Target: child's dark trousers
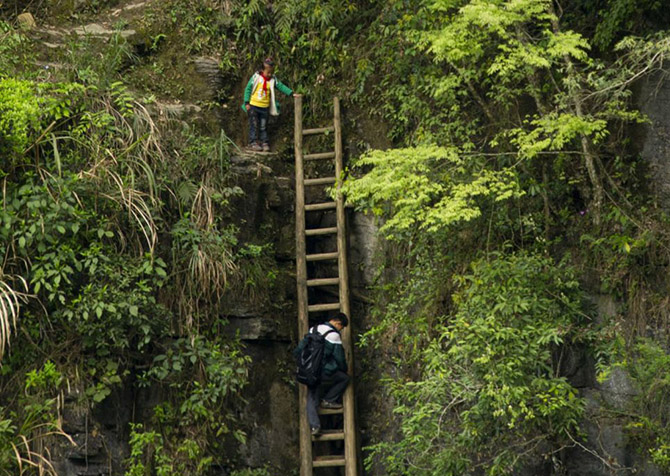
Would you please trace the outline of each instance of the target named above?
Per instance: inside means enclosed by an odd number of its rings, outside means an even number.
[[[248,112],[249,120],[249,144],[252,145],[258,141],[261,144],[267,144],[268,142],[267,126],[269,115],[269,108],[263,108],[251,105]]]

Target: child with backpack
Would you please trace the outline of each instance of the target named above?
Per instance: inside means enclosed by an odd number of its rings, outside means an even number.
[[[267,131],[267,123],[270,115],[279,116],[279,104],[276,99],[275,89],[288,96],[293,96],[293,91],[274,76],[274,61],[269,56],[263,63],[262,69],[258,71],[250,78],[245,89],[243,109],[247,112],[249,119],[249,149],[253,151],[270,152],[270,146]]]
[[[348,325],[348,319],[345,314],[339,313],[327,322],[313,327],[300,343],[294,352],[298,366],[297,378],[299,382],[308,386],[307,405],[307,415],[312,434],[319,435],[321,428],[318,412],[320,394],[323,394],[320,404],[321,408],[336,409],[342,408],[341,398],[350,380],[347,370],[347,364],[341,338],[340,331]]]

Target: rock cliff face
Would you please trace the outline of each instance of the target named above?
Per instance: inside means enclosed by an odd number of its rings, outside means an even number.
[[[571,352],[562,370],[586,400],[586,420],[582,426],[586,439],[567,451],[564,458],[566,474],[577,476],[620,474],[632,474],[650,476],[659,476],[664,473],[648,461],[647,455],[641,453],[629,436],[624,419],[616,417],[630,411],[632,400],[640,391],[623,368],[615,368],[604,382],[597,382],[593,359],[576,349]],[[670,205],[670,117],[666,114],[670,106],[670,82],[661,75],[655,75],[638,84],[635,102],[650,122],[633,131],[633,147],[638,150],[648,167],[649,185],[661,206],[667,209]],[[593,295],[592,300],[597,310],[597,315],[601,322],[622,312],[622,304],[609,295]],[[526,474],[540,474],[533,468]]]
[[[297,391],[293,378],[293,369],[290,354],[296,340],[294,267],[293,196],[289,178],[282,175],[288,168],[280,157],[263,158],[240,155],[231,158],[233,172],[237,175],[236,182],[244,192],[234,205],[236,219],[246,227],[240,231],[242,236],[265,234],[274,236],[273,243],[279,268],[272,298],[259,300],[231,299],[225,315],[229,322],[228,331],[231,338],[238,335],[252,361],[249,371],[249,383],[244,393],[245,403],[239,418],[241,427],[248,436],[246,445],[231,445],[230,451],[221,458],[221,474],[227,474],[226,465],[272,468],[273,474],[290,474],[298,463]],[[63,443],[52,452],[58,476],[98,476],[123,474],[123,460],[128,457],[129,424],[151,414],[153,407],[161,402],[161,396],[156,388],[138,389],[131,375],[120,388],[90,411],[79,399],[80,392],[74,389],[64,398],[63,429],[73,440],[75,446]]]
[[[569,354],[563,369],[573,385],[579,389],[581,396],[586,400],[586,418],[582,426],[585,435],[585,439],[566,451],[564,461],[567,474],[576,476],[607,475],[614,471],[624,474],[636,474],[648,476],[660,476],[662,472],[646,461],[646,455],[641,454],[633,442],[629,441],[625,427],[626,422],[617,417],[630,409],[631,400],[638,392],[626,371],[620,368],[614,369],[606,380],[599,383],[596,378],[596,371],[593,358],[576,349]],[[620,305],[609,295],[594,295],[591,300],[597,309],[597,316],[601,322],[621,312]]]
[[[298,463],[297,389],[294,382],[290,352],[296,343],[297,323],[295,319],[293,173],[290,137],[292,112],[289,106],[280,120],[269,125],[277,140],[274,154],[258,156],[246,155],[231,145],[230,170],[231,179],[242,191],[241,196],[232,198],[232,219],[240,225],[239,237],[242,242],[271,242],[277,267],[272,296],[252,297],[230,296],[224,313],[230,337],[240,337],[251,360],[249,379],[239,417],[240,427],[248,436],[246,445],[233,444],[218,462],[220,474],[228,474],[231,467],[270,468],[271,474],[292,474]],[[111,395],[91,409],[82,397],[83,389],[72,388],[64,397],[62,428],[72,441],[61,440],[50,449],[58,476],[107,476],[124,474],[124,462],[129,456],[130,423],[148,417],[161,399],[159,388],[139,388],[131,374]],[[167,120],[180,122],[189,127],[195,125],[217,137],[222,130],[241,147],[245,144],[246,117],[238,107],[246,78],[234,78],[234,83],[222,74],[217,57],[192,56],[176,67],[182,69],[185,94],[180,100],[168,97],[157,98],[147,106],[157,123]],[[66,24],[48,24],[45,18],[26,14],[17,20],[37,45],[37,62],[47,72],[64,67],[60,60],[73,41],[84,40],[93,48],[97,45],[107,45],[116,34],[128,41],[136,56],[146,54],[146,40],[138,33],[145,10],[158,2],[142,1],[134,3],[116,2],[115,8],[105,10],[96,18],[87,17],[79,25],[77,16],[70,17]],[[77,4],[62,9],[77,12]]]
[[[670,106],[670,82],[662,75],[653,75],[639,85],[638,101],[642,112],[646,115],[650,122],[641,130],[639,141],[642,145],[640,153],[651,168],[652,185],[665,208],[670,207],[670,122],[667,111]]]

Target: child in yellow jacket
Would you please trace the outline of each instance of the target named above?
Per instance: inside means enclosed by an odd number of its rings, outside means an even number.
[[[288,96],[293,96],[293,91],[274,76],[274,63],[272,58],[266,58],[263,64],[263,69],[258,71],[250,78],[245,89],[243,109],[249,114],[249,148],[254,151],[271,151],[267,131],[267,123],[270,115],[277,116],[279,112],[279,105],[276,99],[275,90],[276,89]]]

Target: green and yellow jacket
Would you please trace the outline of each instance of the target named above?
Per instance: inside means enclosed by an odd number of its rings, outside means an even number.
[[[293,95],[293,90],[286,86],[273,75],[268,84],[270,89],[271,98],[270,109],[270,114],[274,116],[279,115],[280,105],[276,98],[275,92],[275,88],[287,96]],[[245,106],[249,103],[252,93],[255,89],[256,86],[262,79],[260,72],[256,72],[249,80],[245,89],[244,102],[241,107],[245,112],[246,110]]]

